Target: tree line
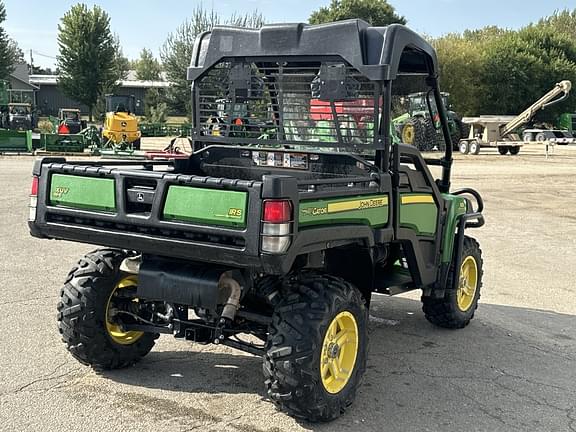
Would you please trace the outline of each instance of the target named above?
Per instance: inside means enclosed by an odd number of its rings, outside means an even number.
[[[463,115],[494,114],[515,114],[521,111],[563,79],[569,79],[576,84],[576,9],[560,11],[518,30],[510,30],[492,27],[446,35],[429,40],[438,52],[442,90],[450,93],[453,108]],[[58,27],[59,53],[57,59],[60,87],[66,95],[89,107],[90,112],[100,111],[104,94],[113,92],[119,81],[125,78],[128,70],[135,70],[137,79],[154,81],[164,79],[172,83],[168,89],[151,89],[144,100],[147,115],[162,118],[167,112],[190,113],[190,88],[186,76],[195,37],[219,24],[258,28],[267,21],[258,11],[222,17],[214,11],[197,5],[190,17],[167,36],[159,51],[160,57],[156,58],[150,49],[143,48],[138,59],[130,61],[123,55],[119,38],[111,32],[109,15],[99,6],[89,7],[81,3],[73,6],[62,18]],[[376,26],[408,22],[385,0],[331,0],[330,4],[313,12],[309,19],[311,25],[351,18],[362,18]],[[9,38],[2,26],[7,14],[3,2],[0,0],[0,79],[10,73],[13,64],[24,61],[24,57],[16,42]],[[541,120],[551,121],[561,112],[576,112],[576,98],[569,98],[564,102],[541,113]]]
[[[463,115],[493,114],[516,114],[521,112],[547,92],[559,81],[570,80],[576,87],[576,10],[560,11],[518,30],[507,30],[494,27],[487,27],[480,30],[466,31],[461,34],[449,34],[431,41],[438,53],[442,89],[450,93],[454,108]],[[539,112],[537,119],[552,123],[561,112],[576,112],[576,97],[569,97],[566,101]]]

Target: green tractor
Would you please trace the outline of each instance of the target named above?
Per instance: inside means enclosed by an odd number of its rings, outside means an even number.
[[[407,95],[403,100],[403,104],[406,108],[408,112],[392,120],[398,135],[403,143],[416,146],[421,151],[442,150],[444,145],[442,138],[438,132],[440,129],[440,121],[436,105],[427,92],[420,92]],[[451,106],[449,102],[449,93],[443,92],[441,94],[443,104],[447,111],[446,111],[453,148],[457,150],[460,139],[468,137],[469,127],[463,123],[460,116],[455,112],[450,110]]]
[[[80,362],[101,370],[131,366],[151,351],[161,333],[199,344],[222,345],[261,356],[267,396],[281,409],[300,419],[329,422],[344,413],[354,400],[367,365],[369,313],[374,293],[393,295],[419,289],[424,316],[431,324],[448,329],[465,328],[476,312],[482,284],[483,264],[480,246],[468,232],[484,224],[482,197],[473,189],[451,190],[452,150],[448,120],[437,80],[438,68],[435,50],[426,40],[402,25],[375,27],[358,19],[320,25],[276,24],[253,29],[219,26],[197,37],[187,75],[191,84],[194,152],[184,158],[155,161],[69,161],[63,158],[45,158],[35,162],[28,225],[34,237],[90,243],[101,247],[83,256],[67,275],[58,306],[58,327],[68,351]],[[436,107],[445,149],[440,158],[425,158],[415,146],[395,143],[391,127],[392,95],[400,77],[424,79]],[[250,125],[265,125],[271,133],[262,133],[260,126],[237,132],[239,111],[250,116]],[[428,166],[440,167],[434,176]],[[198,354],[210,358],[211,349]]]
[[[557,123],[557,128],[563,130],[568,131],[572,136],[576,137],[576,114],[572,113],[562,113],[559,117]]]

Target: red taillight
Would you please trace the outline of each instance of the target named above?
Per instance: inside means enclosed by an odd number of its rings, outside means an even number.
[[[32,180],[30,197],[29,214],[29,221],[32,221],[31,222],[36,220],[36,216],[37,200],[39,180],[37,176],[33,176],[33,180]]]
[[[35,176],[33,176],[33,178],[31,188],[31,196],[37,196],[38,194],[38,190],[39,178]]]
[[[263,215],[263,221],[269,223],[284,223],[288,222],[292,220],[292,203],[288,200],[264,200]]]

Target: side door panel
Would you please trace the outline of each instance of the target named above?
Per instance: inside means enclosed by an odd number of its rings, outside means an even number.
[[[400,227],[407,228],[413,229],[419,236],[432,236],[436,233],[438,214],[438,209],[432,194],[412,193],[401,193],[400,214]]]
[[[442,222],[445,211],[445,203],[420,153],[412,147],[401,145],[397,145],[394,150],[399,152],[397,159],[398,165],[397,184],[393,185],[397,190],[395,191],[398,201],[395,226],[397,239],[401,242],[412,276],[416,284],[420,286],[426,286],[436,282],[441,248],[442,230]]]

